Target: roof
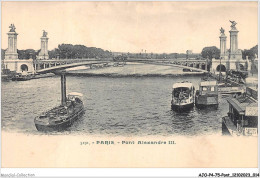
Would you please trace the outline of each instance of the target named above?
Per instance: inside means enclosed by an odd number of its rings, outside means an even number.
[[[233,106],[239,113],[240,114],[244,114],[245,108],[246,107],[244,107],[238,102],[239,101],[234,98],[229,98],[228,97],[227,102]]]
[[[188,82],[180,82],[178,83],[174,83],[172,88],[178,88],[183,87],[190,88],[194,85],[192,83]]]
[[[68,95],[73,96],[83,96],[83,94],[76,92],[70,92],[72,93],[68,93]]]
[[[200,86],[213,86],[217,85],[217,81],[202,81],[200,84]]]
[[[239,98],[229,98],[227,99],[228,103],[232,105],[233,106],[235,110],[237,110],[240,115],[253,116],[258,116],[258,108],[257,103],[254,102],[247,97],[241,97]]]

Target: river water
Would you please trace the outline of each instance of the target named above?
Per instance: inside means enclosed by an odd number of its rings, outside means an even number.
[[[195,107],[191,111],[183,113],[177,113],[171,110],[171,92],[172,84],[179,81],[191,81],[198,90],[198,84],[200,80],[200,76],[160,77],[101,77],[67,76],[67,93],[74,91],[79,92],[83,94],[83,100],[86,111],[84,115],[68,129],[61,133],[50,133],[53,134],[76,134],[99,135],[124,136],[135,136],[158,135],[164,136],[177,135],[185,135],[187,136],[213,134],[221,134],[221,119],[228,111],[228,105],[225,99],[220,97],[220,102],[218,110],[211,108],[200,110]],[[34,118],[42,112],[54,107],[60,103],[60,77],[56,76],[51,78],[46,78],[17,82],[2,82],[2,129],[9,132],[21,132],[31,134],[44,134],[37,131],[34,124]]]

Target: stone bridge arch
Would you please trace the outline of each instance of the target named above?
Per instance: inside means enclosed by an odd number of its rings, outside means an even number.
[[[20,67],[20,69],[22,72],[26,71],[27,73],[28,69],[28,65],[24,64],[23,63]]]
[[[245,66],[243,64],[239,63],[238,68],[239,66],[239,70],[245,70]]]
[[[222,71],[220,72],[226,72],[226,66],[222,64],[220,64],[216,67],[216,71],[218,72]]]

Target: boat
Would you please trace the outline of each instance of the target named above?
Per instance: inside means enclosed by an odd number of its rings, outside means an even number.
[[[171,103],[172,109],[178,111],[182,111],[189,110],[194,107],[194,95],[195,89],[192,83],[188,82],[181,82],[173,84],[172,91],[172,98]]]
[[[1,74],[1,81],[6,82],[11,81],[13,77],[14,77],[16,73],[14,71],[10,71],[10,69],[2,69]]]
[[[31,80],[32,79],[34,75],[30,73],[17,73],[12,79],[12,81],[24,81]]]
[[[84,105],[80,97],[84,96],[80,93],[75,92],[69,93],[66,97],[66,79],[65,74],[61,73],[61,92],[62,98],[61,105],[58,106],[53,108],[46,112],[44,112],[40,115],[35,118],[34,121],[36,127],[38,131],[48,132],[49,131],[62,131],[69,127],[79,118],[83,115],[85,111],[84,109]]]
[[[195,98],[195,103],[196,107],[200,108],[204,108],[208,106],[211,106],[218,107],[218,88],[217,81],[215,80],[211,81],[201,81],[199,85],[199,90],[196,91]]]
[[[46,78],[55,76],[55,74],[53,73],[47,73],[45,74],[36,74],[31,78],[34,79]]]
[[[8,75],[4,74],[1,74],[1,80],[2,82],[6,82],[11,81],[12,78]]]
[[[224,135],[239,136],[257,136],[258,134],[258,98],[257,100],[258,95],[257,88],[247,87],[246,92],[236,98],[230,97],[226,100],[229,104],[229,111],[227,115],[228,116],[223,117],[222,120],[222,134]]]

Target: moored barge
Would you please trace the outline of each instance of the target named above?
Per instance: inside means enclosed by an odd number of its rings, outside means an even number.
[[[247,87],[246,92],[242,95],[241,95],[236,98],[229,97],[227,100],[229,104],[229,110],[228,115],[222,118],[222,134],[224,135],[241,136],[257,136],[258,134],[258,106],[257,93],[258,93],[256,88]]]
[[[199,85],[199,90],[196,91],[195,99],[195,103],[196,107],[200,108],[204,108],[209,106],[218,107],[218,87],[216,79],[211,81],[201,81]]]

